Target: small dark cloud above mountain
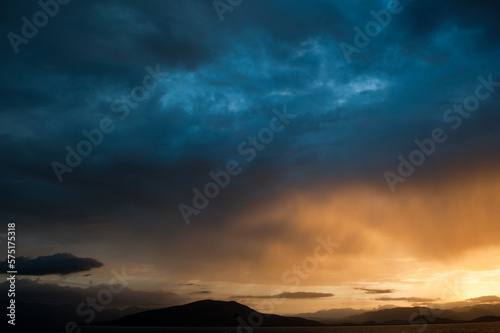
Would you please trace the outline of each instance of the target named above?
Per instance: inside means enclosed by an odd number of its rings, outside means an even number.
[[[27,257],[20,257],[16,258],[16,267],[19,275],[35,275],[37,276],[53,274],[65,275],[73,273],[87,271],[93,268],[97,268],[103,266],[103,264],[97,260],[92,258],[79,258],[70,253],[59,253],[53,255],[45,256],[41,256],[34,259]],[[5,271],[9,270],[7,261],[5,261],[0,263],[0,270]]]
[[[385,294],[392,293],[396,290],[392,289],[377,289],[359,288],[353,288],[356,290],[361,290],[365,292],[365,294]]]

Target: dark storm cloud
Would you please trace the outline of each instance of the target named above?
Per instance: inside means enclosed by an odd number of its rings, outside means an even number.
[[[41,256],[34,259],[31,259],[27,257],[17,257],[15,263],[19,275],[34,275],[39,276],[53,274],[65,275],[78,272],[86,271],[103,266],[103,264],[95,259],[91,258],[79,258],[69,253],[61,253],[48,256]],[[0,263],[0,270],[5,271],[11,270],[8,267],[8,260]]]
[[[400,22],[402,28],[409,32],[410,37],[419,36],[427,36],[436,33],[436,31],[443,28],[447,25],[451,24],[463,29],[476,30],[477,34],[476,46],[482,48],[486,46],[498,48],[498,43],[500,37],[496,32],[500,26],[498,21],[497,16],[500,11],[500,6],[498,2],[493,0],[489,0],[477,2],[472,2],[464,0],[447,0],[441,2],[423,1],[415,2],[408,5],[411,6],[410,14],[404,22]]]
[[[242,299],[253,299],[255,298],[262,299],[287,298],[296,299],[322,298],[327,297],[332,297],[336,295],[329,293],[307,292],[284,292],[279,294],[273,295],[265,295],[259,296],[261,295],[253,296],[236,296],[233,298]]]
[[[204,30],[195,22],[206,14],[208,7],[203,2],[195,1],[170,3],[154,1],[139,4],[133,1],[108,1],[97,3],[85,3],[78,1],[72,1],[68,4],[60,7],[59,13],[45,26],[40,28],[38,34],[25,45],[19,45],[19,55],[28,58],[35,58],[42,62],[46,62],[63,71],[68,71],[75,75],[92,73],[102,75],[123,77],[120,73],[124,74],[131,71],[121,71],[126,65],[135,68],[143,63],[160,62],[175,66],[195,67],[201,62],[209,58],[209,52],[205,49],[207,40]],[[4,5],[9,19],[2,22],[2,29],[21,35],[21,17],[25,16],[31,19],[33,14],[41,9],[35,2],[27,5],[10,2]],[[11,45],[5,43],[3,49],[7,52]],[[196,20],[184,20],[190,16]],[[182,30],[190,24],[190,29]],[[75,59],[79,65],[75,66]]]
[[[392,289],[376,289],[358,288],[353,288],[356,290],[361,290],[365,292],[365,294],[383,294],[392,293],[396,290]]]
[[[181,202],[192,203],[193,189],[210,181],[208,172],[221,170],[230,159],[242,161],[243,172],[199,215],[198,222],[216,228],[232,222],[237,214],[288,191],[320,184],[326,186],[367,181],[387,189],[381,173],[397,166],[399,154],[407,154],[415,148],[414,139],[427,137],[435,127],[443,126],[442,113],[474,91],[478,75],[492,74],[496,81],[500,80],[498,60],[498,6],[496,2],[412,1],[350,65],[343,58],[338,44],[353,41],[355,26],[364,26],[371,18],[369,11],[383,9],[383,1],[318,1],[310,4],[299,1],[244,1],[221,23],[210,1],[103,1],[89,3],[75,0],[61,7],[59,13],[15,54],[7,38],[0,44],[3,62],[0,102],[1,195],[0,215],[5,219],[26,221],[23,232],[43,235],[47,248],[59,241],[49,235],[47,226],[57,226],[59,237],[79,231],[75,244],[98,241],[115,242],[129,252],[122,243],[130,232],[148,237],[153,229],[163,243],[178,238],[184,225],[177,206]],[[500,95],[496,91],[432,159],[421,172],[433,180],[431,171],[439,163],[448,171],[462,167],[453,161],[474,157],[478,164],[489,164],[500,143],[498,106]],[[116,127],[113,133],[104,135],[103,142],[59,183],[50,164],[54,161],[65,163],[65,146],[75,147],[84,137],[81,131],[95,129],[102,118],[110,118]],[[273,108],[286,108],[297,117],[249,164],[238,154],[237,145],[270,124]],[[159,64],[170,75],[122,121],[111,109],[112,102],[142,82],[147,67]],[[0,28],[5,37],[9,31],[20,33],[23,15],[29,17],[40,8],[35,3],[5,2]],[[278,224],[276,234],[286,234]]]

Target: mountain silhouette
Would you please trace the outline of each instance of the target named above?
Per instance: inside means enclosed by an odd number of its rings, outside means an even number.
[[[127,316],[109,323],[114,326],[143,326],[166,327],[228,327],[249,326],[272,327],[295,327],[324,326],[321,323],[311,320],[295,317],[287,317],[276,315],[260,313],[248,307],[233,301],[228,302],[212,300],[203,300],[183,305],[146,311]]]
[[[301,317],[315,320],[328,325],[356,325],[379,324],[390,325],[399,324],[403,325],[412,322],[416,323],[421,322],[426,322],[430,324],[461,322],[499,321],[500,315],[500,304],[481,304],[479,305],[466,306],[445,310],[434,310],[427,307],[400,307],[370,311],[344,317],[339,317],[335,309],[319,311],[315,313],[307,313],[299,315]]]

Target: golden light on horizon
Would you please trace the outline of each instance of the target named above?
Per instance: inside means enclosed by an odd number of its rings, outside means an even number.
[[[244,255],[239,258],[238,265],[245,274],[231,274],[232,283],[261,283],[264,291],[267,284],[279,285],[285,272],[295,265],[299,267],[306,257],[313,256],[317,238],[330,236],[332,241],[341,245],[323,262],[319,262],[313,273],[300,280],[300,290],[314,285],[317,291],[324,291],[331,287],[350,289],[349,285],[369,282],[376,283],[381,289],[388,285],[400,285],[400,290],[389,297],[412,298],[424,294],[426,298],[441,299],[440,290],[431,284],[442,281],[442,276],[435,281],[435,276],[454,270],[458,267],[466,273],[458,283],[465,286],[460,294],[450,295],[442,301],[454,302],[497,293],[500,281],[495,278],[500,251],[496,236],[500,230],[495,218],[500,215],[500,206],[495,203],[495,194],[500,192],[500,183],[496,173],[485,173],[468,178],[457,178],[438,184],[427,184],[419,186],[409,185],[396,195],[364,185],[338,187],[330,193],[309,192],[291,193],[235,218],[230,230],[236,244],[241,236],[254,247],[249,248],[251,256],[245,261],[245,249],[238,249]],[[365,297],[370,304],[385,302],[357,294],[358,299]],[[224,277],[216,273],[215,278],[224,281]],[[335,298],[331,298],[332,306],[339,301]]]

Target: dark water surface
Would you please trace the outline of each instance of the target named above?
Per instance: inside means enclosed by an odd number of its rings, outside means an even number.
[[[485,333],[496,332],[500,333],[500,322],[494,323],[454,324],[431,325],[400,326],[376,326],[354,327],[287,328],[183,328],[126,327],[81,327],[81,333],[95,333],[99,332],[108,333],[120,332],[131,333],[190,333],[194,332],[211,333],[284,333],[288,332],[293,333],[358,333],[362,332],[385,333]],[[18,326],[15,332],[48,332],[57,333],[64,332],[64,327],[32,327],[22,329]]]

